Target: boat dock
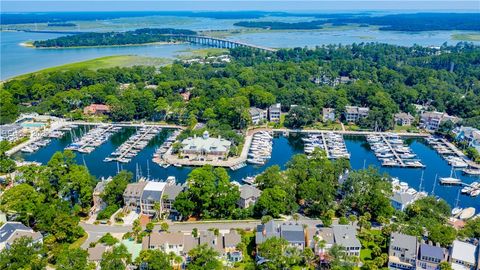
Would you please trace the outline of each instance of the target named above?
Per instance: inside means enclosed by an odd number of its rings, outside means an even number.
[[[347,149],[342,135],[331,132],[322,132],[318,133],[309,133],[307,137],[301,139],[304,141],[304,152],[307,154],[311,154],[314,150],[316,148],[323,150],[326,154],[327,158],[332,159],[345,158],[349,159],[350,155]]]
[[[103,125],[97,126],[86,133],[80,140],[73,142],[64,149],[68,150],[72,150],[88,154],[92,152],[99,146],[108,140],[110,136],[122,129],[120,127],[116,127],[112,124]]]
[[[397,134],[385,133],[381,133],[377,135],[372,134],[367,136],[367,140],[376,157],[382,162],[382,166],[410,168],[419,168],[426,167],[418,159],[414,159],[416,156],[411,150],[408,146],[404,145],[404,141]]]
[[[152,139],[160,132],[160,129],[153,126],[147,126],[139,129],[136,134],[132,136],[125,142],[114,152],[110,155],[112,156],[104,159],[105,162],[114,161],[122,162],[123,163],[127,163],[131,161],[131,158],[135,157],[148,143]]]
[[[444,138],[438,138],[431,136],[426,139],[429,145],[433,148],[453,167],[458,168],[462,168],[465,174],[476,175],[480,175],[480,164],[478,164],[469,159],[466,155],[453,144]]]
[[[250,145],[249,150],[248,157],[246,161],[249,163],[257,165],[264,165],[267,161],[267,160],[271,158],[271,154],[273,145],[272,139],[273,139],[272,135],[265,131],[261,131],[254,133]],[[232,169],[242,166],[239,164],[237,165],[231,166]]]

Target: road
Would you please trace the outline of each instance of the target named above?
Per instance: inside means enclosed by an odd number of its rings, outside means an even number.
[[[215,228],[221,230],[239,229],[252,230],[262,222],[259,220],[243,220],[239,221],[213,221],[191,222],[168,222],[170,232],[191,232],[195,227],[200,231],[207,231],[208,229]],[[88,234],[88,239],[81,245],[84,249],[88,248],[90,243],[96,241],[107,233],[118,234],[123,234],[132,230],[132,226],[89,224],[83,222],[79,224]],[[301,217],[298,223],[307,225],[310,227],[315,227],[321,224],[320,220]],[[158,231],[161,229],[160,225],[156,225],[153,231]],[[278,220],[281,222],[294,222],[293,220],[285,221]]]

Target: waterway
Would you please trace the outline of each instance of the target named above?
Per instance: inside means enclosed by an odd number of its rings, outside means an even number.
[[[455,205],[459,186],[443,186],[437,183],[434,188],[435,177],[449,176],[450,170],[448,163],[421,139],[409,139],[405,141],[426,166],[426,169],[396,168],[390,168],[382,167],[370,149],[364,137],[360,136],[345,136],[346,145],[351,155],[351,164],[353,169],[361,169],[365,167],[373,166],[386,173],[398,178],[418,190],[420,185],[420,178],[424,169],[424,180],[421,189],[444,199],[451,205]],[[131,136],[135,133],[135,128],[124,128],[123,130],[112,136],[110,140],[103,144],[90,154],[83,154],[77,153],[76,160],[79,164],[85,164],[91,173],[97,177],[106,177],[115,175],[121,169],[129,170],[135,175],[149,176],[153,179],[165,179],[169,176],[175,176],[178,182],[184,182],[192,168],[188,167],[177,167],[171,166],[165,169],[152,162],[152,157],[155,150],[172,131],[165,129],[156,137],[128,164],[119,164],[111,162],[102,162],[105,158]],[[238,170],[229,172],[232,181],[241,181],[243,177],[256,175],[272,165],[279,165],[282,169],[294,154],[303,153],[303,144],[299,137],[292,135],[288,138],[282,136],[274,138],[272,157],[265,166],[257,166],[249,165]],[[81,127],[66,134],[63,138],[53,140],[49,145],[32,154],[18,153],[14,157],[32,161],[37,161],[45,164],[56,151],[62,151],[71,141],[73,137],[81,136],[85,131],[86,127]],[[460,195],[459,207],[474,207],[480,212],[480,199],[464,195]],[[480,180],[478,178],[466,176],[457,171],[457,176],[467,183]]]
[[[164,45],[88,48],[44,49],[39,49],[24,47],[19,44],[28,41],[51,39],[61,36],[63,34],[0,31],[1,48],[0,53],[0,79],[4,80],[12,77],[46,68],[105,56],[118,55],[135,55],[152,57],[175,58],[186,50],[202,48],[199,46],[182,44],[174,45]],[[277,48],[310,47],[332,44],[348,44],[366,42],[386,43],[405,46],[410,46],[416,44],[424,46],[439,46],[446,42],[450,44],[456,44],[460,40],[454,40],[451,35],[465,33],[460,31],[431,31],[412,33],[393,31],[380,31],[373,27],[357,27],[307,31],[292,30],[288,31],[271,31],[237,34],[226,37],[231,40],[245,42],[257,45]],[[100,21],[90,21],[74,22],[79,25],[74,29],[52,29],[67,31],[124,31],[147,27],[180,28],[198,31],[203,30],[230,30],[240,28],[233,25],[237,20],[200,18],[150,16],[137,18],[124,18]],[[258,20],[290,22],[307,21],[312,18],[282,17],[266,17]],[[32,24],[23,26],[15,26],[16,29],[36,29]],[[480,41],[475,41],[474,44],[480,44]]]

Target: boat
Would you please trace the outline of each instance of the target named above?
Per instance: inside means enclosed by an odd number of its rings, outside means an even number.
[[[467,207],[469,208],[466,208],[460,213],[459,218],[463,220],[468,219],[474,216],[475,214],[475,210],[476,212],[475,208],[471,207]]]
[[[454,169],[452,166],[450,176],[448,177],[440,177],[440,182],[441,184],[450,185],[458,185],[462,184],[461,180],[455,177],[453,177],[454,175]]]
[[[25,146],[25,147],[21,149],[21,152],[28,153],[32,153],[36,151],[32,148],[28,146]]]
[[[408,159],[416,157],[416,155],[412,153],[404,153],[406,154],[402,154],[401,153],[400,158],[404,159]]]
[[[461,189],[462,194],[463,193],[469,193],[474,189],[472,187],[468,186],[464,187]]]
[[[247,162],[252,164],[259,165],[263,165],[266,163],[262,160],[256,159],[247,159]]]
[[[176,167],[182,167],[182,164],[176,163],[173,165]]]
[[[242,177],[242,182],[243,182],[250,185],[254,185],[255,183],[255,177],[251,176],[243,178]]]
[[[464,174],[473,175],[480,175],[480,169],[463,169],[462,171]]]
[[[462,212],[463,208],[459,207],[454,207],[456,208],[453,208],[451,212],[452,216],[456,216]]]
[[[475,197],[480,195],[480,189],[474,189],[476,190],[472,190],[470,193],[470,196]]]

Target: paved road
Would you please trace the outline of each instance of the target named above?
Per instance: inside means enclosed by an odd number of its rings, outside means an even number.
[[[247,221],[244,220],[240,221],[213,221],[191,222],[169,222],[169,231],[174,232],[191,232],[195,227],[200,231],[205,231],[212,228],[216,228],[220,230],[240,229],[249,230],[253,230],[261,223],[260,220],[249,220]],[[132,226],[110,225],[101,225],[87,224],[82,222],[80,224],[88,234],[88,238],[82,246],[82,248],[88,248],[89,244],[97,240],[107,233],[117,233],[122,234],[132,230]],[[297,223],[308,225],[310,227],[314,227],[322,223],[321,221],[316,219],[310,219],[302,217]],[[154,230],[160,230],[160,225],[156,225]],[[283,221],[287,223],[291,221]]]

